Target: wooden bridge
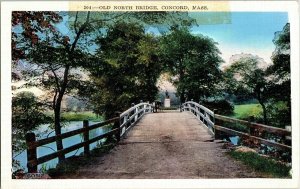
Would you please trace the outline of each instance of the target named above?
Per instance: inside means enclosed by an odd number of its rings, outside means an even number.
[[[288,140],[287,136],[291,134],[288,130],[237,120],[215,114],[210,110],[192,101],[183,104],[180,111],[165,111],[158,113],[152,113],[152,106],[144,102],[134,106],[121,114],[117,117],[102,123],[90,126],[85,121],[84,128],[37,141],[31,139],[34,137],[28,137],[27,146],[28,144],[28,168],[29,172],[33,172],[37,171],[37,165],[84,146],[84,154],[89,156],[89,144],[96,141],[114,134],[119,141],[118,145],[107,154],[94,160],[91,164],[80,168],[77,172],[71,175],[66,175],[61,178],[241,178],[262,177],[260,175],[239,162],[232,160],[225,152],[227,150],[222,148],[223,144],[220,140],[216,140],[219,132],[238,135],[277,148],[281,150],[290,151],[291,147],[285,144],[265,139],[254,133],[265,131],[269,133],[274,134]],[[37,158],[36,153],[36,147],[55,141],[58,138],[63,139],[80,133],[84,133],[84,142],[76,144],[61,151]],[[239,122],[243,123],[249,127],[249,133],[242,132],[216,125],[217,120],[231,122]],[[91,139],[88,134],[90,130],[109,124],[114,123],[113,129],[107,133]]]

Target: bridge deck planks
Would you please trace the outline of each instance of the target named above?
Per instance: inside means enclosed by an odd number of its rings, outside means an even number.
[[[212,138],[207,129],[189,112],[164,112],[145,115],[137,125],[130,131],[125,139],[108,154],[98,158],[95,162],[91,162],[91,164],[80,168],[78,172],[74,174],[63,177],[66,178],[106,178],[110,179],[117,178],[143,178],[147,179],[154,178],[162,178],[166,179],[171,178],[243,178],[260,177],[260,176],[240,163],[235,161],[226,155],[221,143],[211,142]]]

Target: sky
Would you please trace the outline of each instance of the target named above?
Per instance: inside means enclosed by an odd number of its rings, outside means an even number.
[[[195,26],[191,28],[191,32],[196,35],[201,34],[212,38],[220,44],[218,46],[222,54],[222,57],[227,64],[231,56],[235,54],[245,53],[257,55],[262,58],[268,63],[272,63],[270,58],[275,47],[272,41],[274,37],[274,33],[282,30],[284,26],[288,21],[288,14],[284,12],[230,12],[228,13],[198,13],[192,16],[198,18],[203,16],[205,17],[214,18],[209,21],[201,20],[199,26]]]

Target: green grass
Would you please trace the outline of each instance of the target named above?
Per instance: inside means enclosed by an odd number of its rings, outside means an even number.
[[[261,156],[256,153],[250,152],[242,152],[230,151],[232,152],[228,152],[230,156],[240,161],[257,171],[263,173],[270,175],[277,178],[289,178],[291,177],[289,173],[291,167],[284,164],[276,161],[272,159],[264,157]]]
[[[247,118],[251,116],[256,117],[260,117],[261,114],[262,116],[262,108],[260,104],[246,104],[244,105],[235,105],[234,108],[234,113],[233,117],[239,119],[243,119]]]
[[[67,121],[81,121],[85,120],[94,121],[102,121],[103,119],[103,117],[102,116],[98,116],[92,112],[91,111],[87,111],[85,112],[64,112],[61,114],[62,120]]]

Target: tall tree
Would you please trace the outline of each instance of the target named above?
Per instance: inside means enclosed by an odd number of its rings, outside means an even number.
[[[153,35],[145,34],[144,27],[136,23],[127,23],[120,21],[110,28],[105,36],[99,38],[98,42],[101,46],[97,52],[98,57],[102,60],[101,66],[95,69],[91,68],[91,74],[97,88],[103,89],[94,95],[94,102],[97,113],[101,114],[104,113],[108,117],[113,116],[114,112],[117,111],[124,110],[130,106],[132,102],[138,103],[140,100],[149,101],[153,101],[158,90],[155,84],[160,72],[160,65],[157,54],[158,44]]]
[[[173,82],[177,88],[177,92],[179,93],[181,103],[185,101],[186,98],[198,100],[202,97],[206,97],[215,94],[216,85],[221,77],[221,72],[218,65],[223,62],[220,56],[220,52],[216,45],[218,44],[210,38],[201,35],[195,36],[190,33],[187,28],[183,28],[175,27],[170,33],[163,36],[161,42],[161,48],[163,60],[166,64],[167,70],[176,78]]]
[[[24,79],[30,81],[27,85],[33,85],[41,87],[50,91],[50,96],[52,100],[51,106],[54,112],[55,135],[61,135],[60,113],[62,101],[65,94],[69,92],[78,92],[78,88],[85,82],[81,75],[77,73],[79,68],[89,68],[94,57],[95,41],[98,35],[102,35],[105,29],[113,25],[119,20],[129,21],[134,19],[142,22],[144,26],[148,24],[157,24],[159,21],[173,24],[183,22],[187,25],[192,24],[192,20],[184,13],[154,12],[150,14],[149,12],[143,13],[121,12],[26,12],[12,12],[13,39],[12,37],[13,62],[19,63],[23,63],[28,69],[23,70]],[[61,138],[56,140],[57,150],[62,150],[63,146]],[[59,161],[64,161],[64,155],[59,155]],[[91,94],[84,94],[88,96]],[[84,90],[88,92],[92,91]],[[16,76],[16,74],[11,75]]]
[[[55,135],[61,135],[60,115],[62,101],[65,94],[78,86],[79,76],[78,74],[72,72],[72,68],[78,68],[83,62],[85,51],[82,45],[78,49],[78,44],[85,31],[89,29],[89,25],[90,13],[86,13],[85,22],[79,24],[75,19],[74,26],[74,33],[68,35],[64,35],[57,26],[58,22],[47,22],[47,19],[46,18],[54,14],[59,15],[59,13],[47,12],[19,12],[12,15],[24,14],[29,15],[25,21],[25,25],[22,21],[22,28],[25,32],[29,28],[30,36],[26,32],[20,33],[17,42],[18,46],[24,49],[27,48],[25,51],[26,60],[29,61],[24,63],[28,69],[23,70],[24,78],[29,81],[26,85],[37,86],[49,90],[52,95],[52,100],[51,107],[54,111],[54,117]],[[62,150],[63,148],[62,140],[58,139],[56,142],[57,146],[57,150]],[[34,19],[36,15],[40,16],[36,20],[46,20],[43,22],[38,22],[31,20],[32,16]],[[64,161],[64,155],[60,155],[59,161]],[[61,22],[62,18],[67,15],[63,14],[59,16]],[[22,40],[27,43],[22,44]]]
[[[266,71],[269,79],[269,84],[268,95],[272,104],[272,109],[270,109],[270,113],[274,120],[272,124],[277,125],[282,127],[286,125],[291,125],[291,77],[290,72],[291,74],[290,61],[290,24],[288,23],[283,27],[282,31],[275,32],[273,42],[276,47],[273,53],[271,58],[273,63]]]
[[[290,61],[290,25],[288,22],[281,31],[276,32],[273,41],[276,47],[272,55],[272,60],[273,64],[266,70],[267,74],[270,79],[269,84],[270,85],[269,90],[269,97],[275,101],[280,101],[285,102],[288,108],[285,114],[285,118],[286,124],[290,124],[291,120],[291,94]]]
[[[263,111],[263,116],[264,122],[266,125],[268,121],[267,118],[267,113],[266,104],[268,99],[267,90],[268,86],[268,82],[266,78],[265,70],[259,66],[260,62],[261,62],[261,58],[252,55],[247,57],[242,57],[237,60],[231,64],[232,65],[225,70],[226,82],[229,87],[233,93],[239,94],[244,93],[244,95],[248,95],[258,100],[262,107]]]

